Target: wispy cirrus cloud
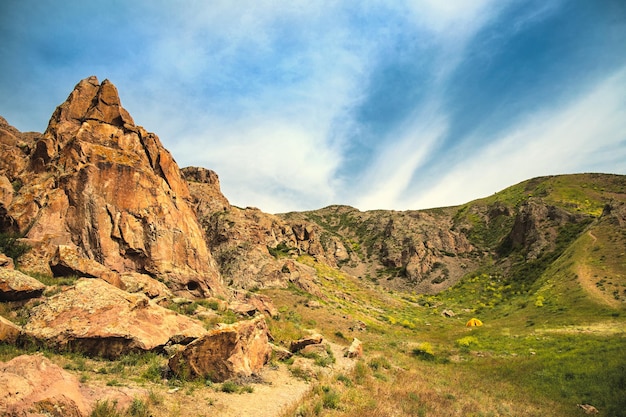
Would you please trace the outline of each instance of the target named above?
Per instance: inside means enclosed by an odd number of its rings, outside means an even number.
[[[626,173],[626,66],[605,80],[599,82],[586,92],[558,109],[545,108],[527,116],[518,123],[490,139],[487,146],[477,152],[467,150],[466,157],[441,171],[439,178],[434,178],[426,189],[415,191],[396,203],[399,207],[437,207],[461,204],[476,198],[487,196],[506,187],[536,176],[538,172],[545,175],[586,172],[605,172]]]
[[[626,6],[622,1],[592,2],[490,0],[332,1],[298,2],[283,0],[202,1],[68,1],[62,5],[48,0],[24,0],[0,5],[0,113],[22,130],[42,130],[53,108],[64,100],[74,83],[91,74],[110,79],[118,86],[123,103],[138,123],[158,134],[181,166],[198,165],[217,170],[226,196],[237,206],[257,206],[269,212],[310,209],[333,203],[351,204],[361,208],[424,208],[479,196],[501,183],[559,171],[590,169],[624,173],[624,166],[615,155],[623,155],[624,141],[618,134],[622,126],[609,118],[626,83],[616,72],[626,64],[621,50],[626,42]],[[611,138],[585,150],[585,159],[553,150],[559,134],[580,137]],[[612,76],[613,102],[606,91],[603,102],[585,106],[587,124],[565,118],[583,99]],[[523,165],[535,149],[539,149],[537,163]],[[468,186],[461,176],[485,187]]]

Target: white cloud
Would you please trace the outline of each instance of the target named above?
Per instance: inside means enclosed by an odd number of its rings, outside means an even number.
[[[355,205],[360,209],[366,210],[373,209],[397,209],[397,203],[403,199],[403,194],[409,186],[413,175],[428,158],[439,139],[445,134],[448,125],[445,119],[431,110],[430,114],[424,114],[411,118],[411,122],[397,132],[400,138],[395,145],[385,147],[372,166],[368,166],[366,176],[357,185],[360,195],[356,197]]]
[[[626,139],[626,67],[611,77],[595,86],[591,91],[563,108],[555,110],[545,110],[531,116],[493,140],[491,145],[472,155],[455,167],[451,167],[450,171],[417,198],[396,202],[396,206],[413,209],[456,205],[486,196],[527,179],[538,176],[581,172],[591,170],[611,173],[626,174],[626,150],[624,146]],[[613,153],[613,158],[606,159],[607,153]]]

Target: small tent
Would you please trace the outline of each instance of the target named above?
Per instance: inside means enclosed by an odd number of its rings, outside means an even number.
[[[476,327],[481,326],[483,325],[482,321],[476,318],[471,318],[466,324],[467,327]]]

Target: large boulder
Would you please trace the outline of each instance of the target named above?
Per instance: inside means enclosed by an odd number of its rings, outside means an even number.
[[[106,80],[100,84],[96,77],[89,77],[78,84],[65,102],[56,109],[43,136],[37,138],[26,158],[27,165],[6,164],[6,179],[18,178],[23,185],[11,199],[3,197],[4,223],[10,224],[14,232],[25,233],[28,242],[34,249],[24,260],[30,270],[44,271],[56,253],[59,245],[76,248],[78,256],[91,260],[116,273],[141,272],[160,279],[172,290],[198,297],[225,293],[218,269],[207,247],[203,232],[189,203],[191,198],[187,184],[171,154],[163,147],[158,137],[137,125],[122,106],[115,86]],[[17,146],[16,132],[7,130],[7,145]],[[54,262],[57,274],[64,266]]]
[[[40,297],[46,287],[46,286],[39,281],[17,270],[6,268],[0,268],[0,301],[16,301]]]
[[[0,384],[3,388],[0,392],[0,414],[10,416],[28,416],[47,415],[69,417],[81,417],[89,415],[91,407],[81,393],[79,381],[76,377],[51,362],[42,355],[31,356],[25,355],[14,358],[6,363],[0,362]]]
[[[259,316],[254,319],[240,322],[230,325],[223,325],[216,329],[210,331],[204,336],[191,343],[183,350],[174,355],[169,362],[169,366],[175,374],[188,378],[199,377],[207,377],[216,382],[221,382],[236,377],[249,376],[257,372],[268,362],[272,352],[267,324],[263,316]]]
[[[0,415],[14,417],[38,416],[45,417],[86,417],[90,415],[97,401],[107,401],[117,404],[118,410],[128,409],[134,398],[145,398],[149,395],[146,390],[123,387],[108,387],[86,386],[80,383],[77,377],[53,363],[41,354],[19,356],[5,363],[0,361]]]
[[[161,350],[166,344],[185,344],[207,333],[201,323],[153,303],[144,294],[129,294],[99,279],[80,279],[72,288],[51,297],[31,310],[29,322],[23,328],[27,335],[47,345],[61,349],[77,350],[93,356],[115,358],[128,352]]]

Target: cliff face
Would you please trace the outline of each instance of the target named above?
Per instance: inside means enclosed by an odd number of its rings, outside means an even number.
[[[22,261],[25,268],[47,273],[56,272],[53,259],[60,245],[73,247],[80,256],[96,261],[114,272],[141,272],[163,280],[171,289],[201,296],[224,291],[217,267],[207,247],[203,232],[190,205],[189,189],[175,161],[156,135],[137,125],[122,106],[115,86],[106,80],[100,84],[94,76],[80,82],[65,101],[55,111],[44,134],[29,141],[5,125],[2,136],[2,145],[12,151],[0,170],[0,184],[4,184],[0,212],[3,229],[24,235],[34,248]],[[7,184],[20,185],[7,193]]]

